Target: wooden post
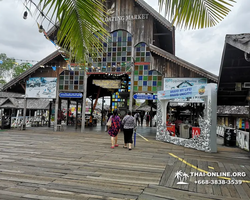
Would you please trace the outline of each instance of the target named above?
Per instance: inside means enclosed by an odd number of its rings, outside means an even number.
[[[101,126],[102,126],[106,125],[104,123],[104,101],[105,103],[104,99],[104,95],[102,98],[102,108],[101,121]]]
[[[111,91],[110,100],[110,110],[112,113],[112,93]]]
[[[83,96],[82,111],[82,122],[81,129],[81,133],[83,133],[85,129],[85,112],[86,104],[87,88],[87,75],[86,68],[84,68],[84,87]]]
[[[26,126],[26,117],[27,103],[27,99],[25,95],[24,100],[24,106],[23,115],[23,119],[21,127],[21,130],[24,130],[24,126]]]
[[[49,116],[48,123],[48,127],[51,127],[51,121],[52,107],[52,101],[54,101],[50,99],[49,110]]]
[[[152,127],[152,121],[153,111],[152,107],[153,103],[153,101],[152,99],[150,110],[150,127]]]
[[[131,67],[131,76],[130,83],[131,81],[130,90],[130,94],[129,105],[129,109],[132,113],[133,98],[134,89],[133,91],[134,87],[134,63],[135,65],[134,61],[134,59]],[[134,46],[132,46],[132,56],[134,56]]]
[[[76,99],[76,111],[75,124],[75,129],[77,129],[78,121],[78,99]]]
[[[57,131],[57,126],[58,112],[59,97],[59,69],[60,68],[56,67],[57,72],[57,76],[56,91],[56,96],[55,109],[54,124],[54,131]]]
[[[250,134],[250,99],[247,98],[248,102],[248,117],[249,131],[249,136]],[[248,142],[248,147],[250,143],[250,136],[249,139],[247,142]],[[250,95],[250,90],[249,88],[248,95],[249,97]],[[239,127],[238,126],[238,128],[239,128]]]
[[[69,109],[70,105],[70,101],[68,98],[67,103],[67,107],[66,116],[67,114],[66,118],[67,122],[66,120],[66,124],[68,127],[69,119]]]
[[[91,117],[93,114],[93,107],[94,109],[93,103],[94,105],[93,100],[93,95],[91,101],[91,107],[90,118],[91,120]],[[93,121],[91,121],[91,122],[92,122]]]

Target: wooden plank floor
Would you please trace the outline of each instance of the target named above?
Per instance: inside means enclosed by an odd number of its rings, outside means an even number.
[[[199,185],[195,183],[200,177],[189,177],[187,185],[178,185],[175,173],[180,170],[188,174],[199,171],[194,166],[207,171],[236,172],[244,172],[248,175],[240,179],[250,180],[250,166],[249,153],[236,148],[220,147],[218,153],[206,153],[158,141],[151,138],[147,141],[137,135],[137,146],[132,151],[122,148],[123,134],[121,133],[118,139],[120,146],[114,149],[110,149],[110,138],[106,132],[92,130],[84,133],[64,132],[54,132],[44,129],[39,129],[22,131],[16,130],[0,131],[0,199],[41,199],[58,200],[79,199],[83,200],[106,199],[200,199],[250,199],[250,183],[245,183],[238,185]],[[209,180],[214,179],[211,177],[205,177]],[[185,161],[191,164],[186,165]],[[184,162],[180,160],[184,158]]]

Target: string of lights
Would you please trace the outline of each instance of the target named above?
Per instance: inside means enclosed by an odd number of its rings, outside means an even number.
[[[26,4],[26,6],[24,3],[24,5],[29,12],[32,17],[33,17],[31,12],[30,11],[30,10],[27,6],[28,2],[32,3],[40,13],[42,17],[43,17],[48,21],[55,26],[57,26],[48,16],[43,13],[43,12],[36,3],[31,0],[25,0]],[[28,14],[25,10],[23,18],[26,19],[28,15]],[[39,28],[43,29],[42,25],[41,24]]]
[[[14,58],[14,60],[18,60],[19,61],[28,63],[33,62],[40,62],[35,60],[30,60],[22,59]]]
[[[26,19],[27,19],[28,13],[28,11],[30,15],[34,20],[34,22],[35,20],[37,24],[39,29],[39,32],[44,34],[45,38],[51,42],[55,47],[57,50],[60,49],[60,46],[57,45],[57,41],[53,41],[50,39],[47,33],[43,27],[41,23],[40,25],[38,22],[33,16],[30,10],[27,6],[28,1],[29,2],[33,4],[40,13],[42,17],[43,17],[47,20],[52,24],[57,27],[57,25],[43,13],[37,5],[31,0],[25,0],[26,2],[26,6],[24,3],[24,5],[27,10],[27,11],[24,12],[23,18]],[[61,50],[59,51],[61,55],[67,63],[69,63],[69,59],[67,58],[67,54],[65,50]],[[54,67],[53,69],[53,71],[55,67],[56,69],[56,66],[52,66]],[[44,68],[44,66],[40,66],[43,68]],[[55,39],[56,40],[56,36]]]

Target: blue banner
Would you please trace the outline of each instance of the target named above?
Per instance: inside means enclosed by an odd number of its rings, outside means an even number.
[[[134,96],[134,99],[149,100],[153,100],[157,99],[157,95],[153,95],[141,94],[134,94],[133,98]]]
[[[62,98],[82,98],[82,93],[61,93],[58,95]]]
[[[182,88],[178,89],[169,90],[159,91],[158,92],[158,99],[178,99],[190,97],[199,96],[204,96],[207,91],[206,89],[206,85],[194,85],[196,86]]]

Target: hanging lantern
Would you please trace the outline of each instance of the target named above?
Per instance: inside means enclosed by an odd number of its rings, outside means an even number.
[[[44,30],[42,25],[40,25],[39,27],[39,31],[41,34]]]
[[[28,13],[26,10],[23,15],[23,19],[27,19]]]

